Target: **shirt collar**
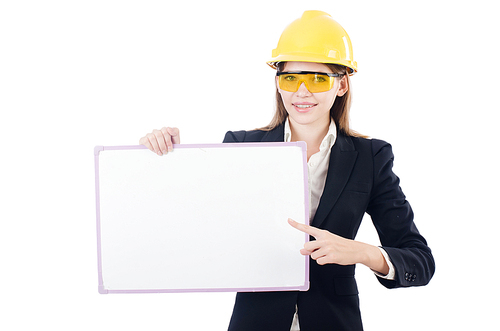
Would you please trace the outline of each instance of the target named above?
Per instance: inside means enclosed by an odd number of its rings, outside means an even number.
[[[330,122],[329,129],[327,133],[323,139],[321,144],[320,147],[320,151],[325,149],[326,148],[331,149],[335,143],[337,134],[337,132],[335,123],[332,119]],[[285,132],[284,136],[285,138],[284,142],[290,142],[291,140],[291,131],[290,129],[288,117],[287,118],[284,127]]]

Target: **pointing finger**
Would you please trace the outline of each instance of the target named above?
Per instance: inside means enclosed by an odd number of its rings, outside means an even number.
[[[314,237],[317,239],[323,232],[323,230],[310,226],[305,224],[299,223],[289,218],[288,221],[291,226]]]

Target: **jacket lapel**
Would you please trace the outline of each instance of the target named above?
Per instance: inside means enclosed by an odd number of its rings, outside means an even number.
[[[324,190],[317,210],[311,224],[316,227],[320,227],[337,201],[347,182],[353,169],[358,153],[355,149],[351,138],[338,131],[336,142],[331,151],[328,171]],[[284,142],[284,123],[274,129],[265,133],[261,141],[266,142]]]
[[[357,158],[358,153],[355,149],[351,138],[339,132],[337,139],[331,150],[329,165],[324,191],[320,199],[319,205],[311,224],[316,227],[320,227],[337,201],[345,186],[349,178]]]

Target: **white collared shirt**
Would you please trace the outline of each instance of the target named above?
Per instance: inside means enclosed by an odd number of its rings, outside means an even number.
[[[331,120],[328,132],[323,139],[320,147],[320,151],[311,156],[308,161],[308,171],[309,175],[308,178],[310,202],[310,210],[309,215],[311,220],[313,219],[319,204],[320,199],[323,192],[326,180],[330,157],[331,149],[335,143],[337,134],[335,122]],[[288,117],[285,123],[285,142],[291,142],[291,132],[288,120]]]
[[[331,150],[335,143],[337,135],[336,125],[335,125],[334,121],[330,121],[329,129],[320,146],[320,151],[311,156],[308,161],[308,178],[310,202],[310,220],[313,219],[318,208],[320,199],[324,189],[329,165]],[[386,261],[389,266],[389,273],[385,276],[375,272],[378,277],[393,280],[395,276],[395,269],[384,249],[380,247],[379,248]],[[288,119],[288,117],[285,123],[284,142],[291,142],[291,132]],[[298,331],[300,330],[297,311],[296,311],[290,331]]]

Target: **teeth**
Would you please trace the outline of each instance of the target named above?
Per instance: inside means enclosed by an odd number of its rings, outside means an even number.
[[[295,105],[296,107],[301,108],[310,108],[314,106],[312,105]]]

